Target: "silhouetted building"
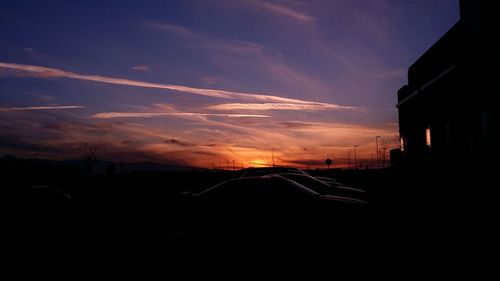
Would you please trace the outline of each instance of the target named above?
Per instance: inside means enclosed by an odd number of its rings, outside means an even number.
[[[496,10],[489,1],[465,1],[460,1],[460,20],[414,63],[408,69],[408,84],[399,89],[397,106],[399,113],[400,136],[402,140],[402,151],[413,187],[426,193],[430,191],[434,194],[483,195],[493,188],[488,189],[487,179],[491,178],[494,146],[498,128],[496,113],[493,109],[493,97],[498,73],[500,48],[495,37],[499,34],[497,25],[492,22],[496,18],[492,15]]]
[[[403,160],[402,153],[401,149],[397,148],[395,149],[391,149],[390,152],[390,157],[391,167],[394,167],[403,165]]]

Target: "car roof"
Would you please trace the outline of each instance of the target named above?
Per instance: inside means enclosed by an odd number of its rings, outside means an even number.
[[[219,187],[228,183],[233,182],[239,181],[244,182],[258,181],[269,180],[280,180],[298,188],[305,192],[316,195],[320,194],[292,180],[288,179],[284,177],[278,177],[271,175],[264,175],[266,176],[261,176],[243,177],[230,179],[222,182],[216,185],[206,189],[200,192],[193,194],[193,196],[202,196]]]

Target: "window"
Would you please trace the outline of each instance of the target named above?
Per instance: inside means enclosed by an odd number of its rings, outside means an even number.
[[[431,145],[431,130],[430,125],[426,130],[426,144],[430,149]]]

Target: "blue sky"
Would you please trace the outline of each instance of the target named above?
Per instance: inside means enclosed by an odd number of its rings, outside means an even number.
[[[321,165],[326,156],[334,158],[334,164],[345,165],[350,151],[357,144],[358,159],[370,159],[375,150],[375,136],[379,135],[393,146],[397,132],[396,90],[406,83],[406,69],[459,19],[458,1],[447,0],[405,1],[376,0],[340,1],[295,1],[222,0],[218,1],[1,1],[0,6],[0,134],[0,153],[56,159],[77,157],[82,141],[99,145],[101,159],[120,161],[152,160],[176,164],[215,167],[219,162],[233,161],[250,167],[268,164],[272,149],[279,156],[283,164],[307,166]]]

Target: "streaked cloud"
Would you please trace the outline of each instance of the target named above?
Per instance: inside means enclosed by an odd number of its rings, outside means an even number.
[[[195,146],[196,145],[190,142],[174,138],[170,138],[170,139],[164,141],[165,144],[170,144],[174,145],[187,147],[191,146]]]
[[[159,22],[147,22],[146,25],[147,26],[151,28],[161,30],[178,35],[186,37],[194,38],[198,38],[201,36],[192,32],[187,28],[179,25],[169,23]]]
[[[252,119],[248,118],[243,120],[262,120],[257,126],[249,126],[220,117],[234,116],[226,114],[198,114],[178,112],[153,112],[163,115],[178,116],[189,119],[189,122],[153,122],[149,119],[136,122],[130,120],[107,118],[81,118],[61,119],[60,115],[40,115],[20,114],[15,118],[0,118],[0,126],[4,139],[0,143],[0,151],[8,151],[21,156],[34,151],[38,157],[60,158],[79,157],[78,147],[81,142],[93,143],[99,146],[101,159],[128,161],[141,161],[146,160],[177,164],[207,167],[218,167],[234,161],[238,167],[251,165],[262,166],[271,165],[271,148],[274,148],[275,155],[280,157],[283,165],[320,165],[328,152],[337,164],[341,163],[340,157],[347,158],[349,150],[354,144],[358,144],[357,151],[359,161],[369,158],[374,146],[373,136],[381,135],[387,138],[394,134],[394,128],[389,130],[330,122],[317,122],[298,119]],[[138,114],[123,112],[117,112],[114,117],[159,116],[142,112]],[[154,104],[148,108],[156,110],[164,109],[172,111],[176,109],[167,104]]]
[[[52,102],[56,99],[56,96],[52,95],[41,94],[37,93],[29,93],[28,95],[32,96],[33,97],[42,102],[47,102],[45,103]]]
[[[121,144],[133,146],[143,145],[144,143],[143,141],[137,140],[133,140],[125,139],[127,140],[122,140]]]
[[[20,107],[10,107],[4,108],[0,107],[0,111],[23,111],[42,110],[60,110],[77,109],[81,109],[86,108],[85,106],[73,105],[66,105],[64,106],[40,106]]]
[[[251,1],[252,4],[269,12],[282,16],[287,17],[296,21],[304,23],[308,23],[314,21],[315,21],[315,17],[306,14],[306,13],[298,11],[282,5],[271,3],[265,1],[261,1],[257,0],[258,1]]]
[[[141,72],[145,72],[150,71],[150,67],[147,65],[138,65],[134,66],[130,69]]]
[[[214,77],[210,77],[209,76],[201,78],[201,81],[208,85],[212,85],[215,84],[217,79]]]
[[[16,72],[21,72],[35,77],[50,78],[62,77],[81,80],[105,83],[110,84],[130,86],[171,90],[199,95],[225,99],[237,99],[245,101],[271,103],[283,103],[316,106],[319,104],[334,107],[339,107],[339,105],[324,103],[292,98],[287,98],[273,95],[256,93],[246,93],[213,89],[199,88],[178,85],[154,83],[127,79],[95,75],[80,74],[59,69],[51,68],[40,66],[29,65],[0,62],[0,68],[6,69]]]
[[[280,122],[275,125],[281,126],[288,129],[302,129],[311,127],[317,125],[317,124],[309,122],[297,121],[290,121],[286,122]]]
[[[217,110],[287,110],[310,111],[324,110],[339,109],[355,109],[355,107],[336,105],[337,104],[321,103],[310,103],[306,104],[298,103],[228,103],[226,104],[221,104],[208,107],[208,109]]]
[[[146,26],[153,29],[169,33],[183,38],[189,41],[190,43],[185,44],[187,47],[195,49],[202,49],[208,51],[213,51],[241,55],[257,55],[262,53],[265,48],[263,45],[247,41],[235,39],[223,38],[215,37],[204,34],[197,33],[183,26],[171,23],[155,22],[147,22]]]
[[[163,112],[104,112],[102,113],[98,113],[91,116],[93,118],[103,119],[120,118],[147,118],[167,116],[190,117],[214,117],[237,118],[267,118],[271,117],[266,115],[248,114],[227,114],[205,113],[177,112],[171,112],[167,113]]]

